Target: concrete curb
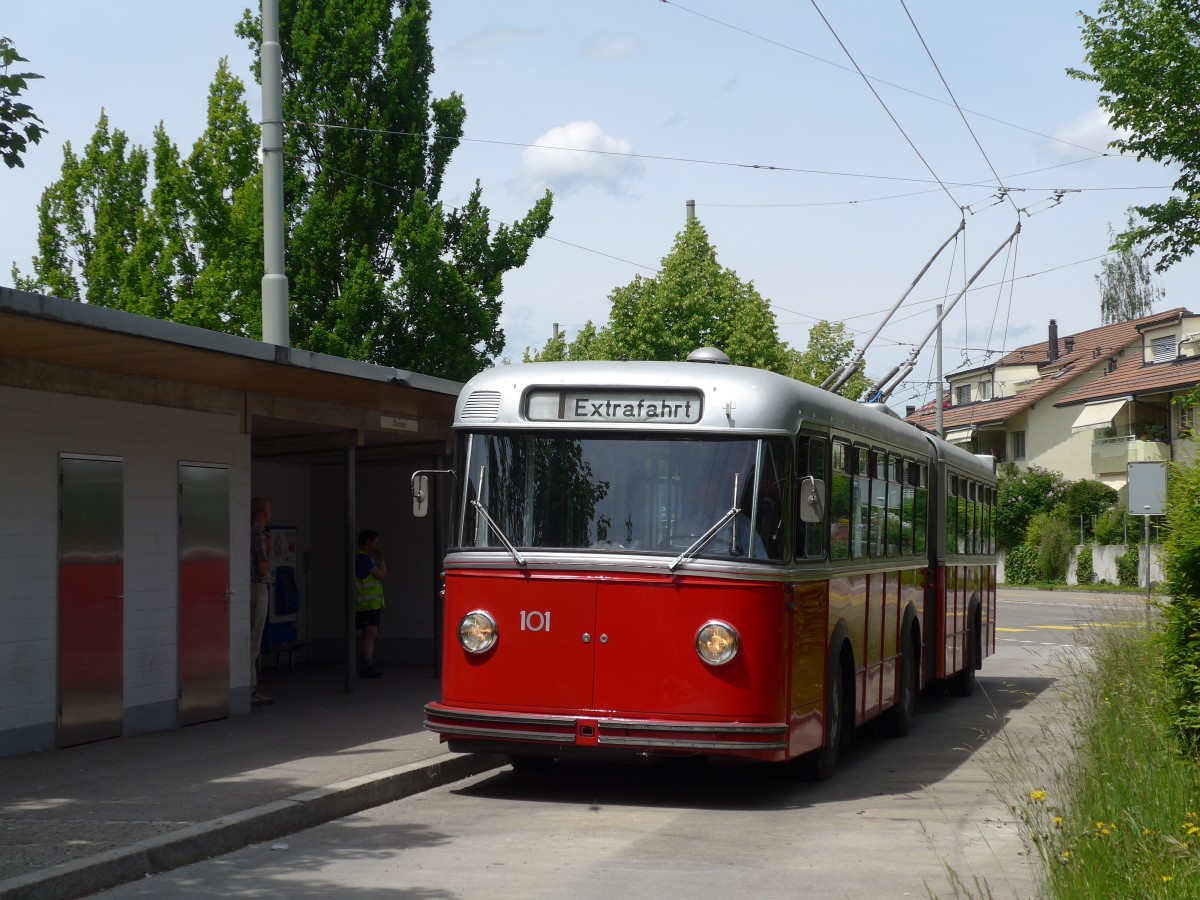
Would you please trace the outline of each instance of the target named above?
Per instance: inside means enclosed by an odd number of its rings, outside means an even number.
[[[0,896],[4,900],[70,900],[166,871],[292,833],[497,768],[507,763],[505,756],[450,754],[319,788],[119,848],[1,881]]]

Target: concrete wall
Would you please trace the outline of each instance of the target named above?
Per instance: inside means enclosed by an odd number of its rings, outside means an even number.
[[[180,461],[225,464],[230,471],[231,547],[248,546],[250,481],[250,439],[240,433],[236,417],[0,387],[0,592],[0,756],[56,745],[58,636],[57,558],[59,453],[112,456],[123,459],[125,583],[123,704],[125,733],[169,727],[177,723],[177,466]],[[235,711],[244,711],[249,705],[248,569],[231,566],[231,703]]]
[[[1127,545],[1093,545],[1093,568],[1097,582],[1105,581],[1111,584],[1117,584],[1117,575],[1116,560],[1128,551]],[[1151,544],[1150,574],[1151,581],[1161,583],[1164,577],[1161,554],[1161,545]],[[1066,579],[1067,585],[1077,585],[1076,564],[1082,545],[1077,545],[1070,554]],[[1004,566],[1005,552],[1002,548],[998,553],[997,566],[997,580],[999,584],[1005,584],[1005,575]],[[1139,572],[1139,587],[1145,589],[1145,562],[1143,558]],[[1139,545],[1139,555],[1143,549],[1143,545]]]

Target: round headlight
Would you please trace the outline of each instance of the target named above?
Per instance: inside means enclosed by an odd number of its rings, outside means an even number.
[[[460,622],[458,629],[458,635],[460,643],[465,650],[471,653],[478,654],[485,653],[495,645],[498,637],[497,627],[494,619],[486,612],[479,610],[467,614]]]
[[[732,660],[738,652],[739,641],[737,633],[730,625],[719,621],[711,621],[702,626],[696,637],[696,651],[702,661],[714,666],[724,665]]]

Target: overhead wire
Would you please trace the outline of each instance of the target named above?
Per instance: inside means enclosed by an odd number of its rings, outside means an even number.
[[[800,49],[682,5],[674,0],[656,0],[661,3],[718,25],[815,61],[847,72],[854,73],[853,69],[837,62]],[[1050,135],[973,110],[965,109],[971,115],[1057,143],[1094,153],[1103,157],[1114,158],[1137,159],[1133,155],[1103,151]],[[949,106],[950,104],[941,99],[890,81],[874,76],[867,76],[872,81],[938,104]]]
[[[1015,202],[1008,194],[1003,182],[971,126],[923,36],[904,0],[899,1],[929,60],[937,74],[961,119],[1002,190],[1005,198],[1017,209]]]
[[[943,184],[934,178],[926,178],[833,170],[814,169],[780,164],[756,163],[610,150],[594,148],[562,146],[494,139],[425,135],[415,132],[293,120],[284,120],[286,125],[318,129],[348,131],[366,134],[379,134],[403,137],[429,137],[434,140],[454,140],[459,142],[605,156],[642,160],[680,163],[754,170],[920,184],[931,184],[939,186],[926,191],[895,196],[904,197],[940,190]],[[1172,189],[1173,185],[1143,185],[1066,189],[1071,191],[1088,192],[1096,191]],[[1009,176],[1013,178],[1092,161],[1104,154],[1093,157],[1070,161]],[[987,187],[986,181],[948,181],[944,183],[952,187]],[[1058,187],[1025,186],[1008,190],[1039,191],[1056,191]],[[805,206],[814,204],[778,204],[783,205]],[[861,200],[847,201],[847,203],[868,202]],[[753,204],[727,204],[732,206]],[[711,206],[719,204],[701,204]]]
[[[816,0],[810,0],[810,2],[834,38],[883,109],[925,167],[941,187],[956,208],[961,212],[963,206],[955,198],[943,181],[937,174],[892,112],[859,65],[831,23],[825,15]]]

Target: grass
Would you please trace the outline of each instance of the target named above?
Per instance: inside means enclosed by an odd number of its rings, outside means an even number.
[[[1027,846],[1043,860],[1044,896],[1058,900],[1117,898],[1200,897],[1200,765],[1183,753],[1169,726],[1169,713],[1160,650],[1152,638],[1158,622],[1141,615],[1088,631],[1086,652],[1074,657],[1061,681],[1064,721],[1042,724],[1046,740],[1042,745],[1008,746],[994,775],[1017,818]]]

